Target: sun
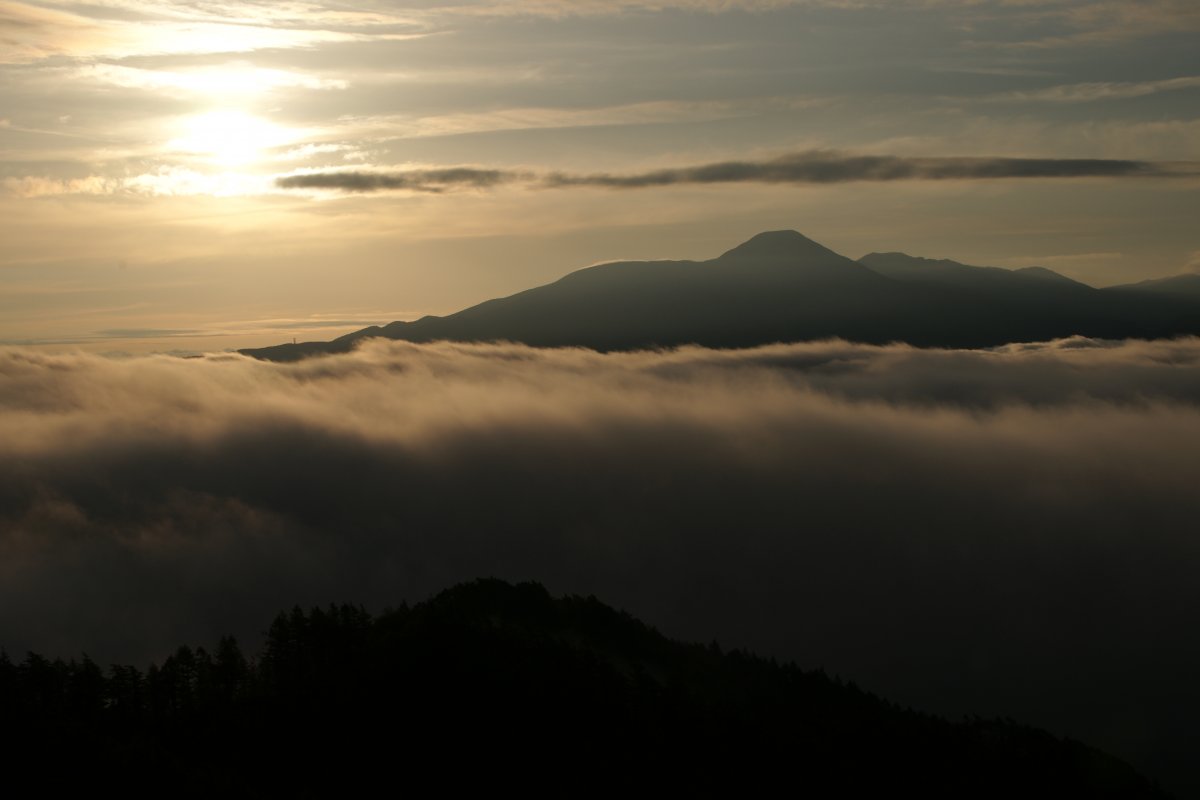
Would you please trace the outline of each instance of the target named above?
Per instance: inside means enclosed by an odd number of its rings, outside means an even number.
[[[209,163],[223,167],[243,167],[261,160],[266,150],[289,143],[293,137],[289,130],[254,115],[238,110],[215,110],[183,118],[181,136],[168,143],[171,150],[200,156]]]

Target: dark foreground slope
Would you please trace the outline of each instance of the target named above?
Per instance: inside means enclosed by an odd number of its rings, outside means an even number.
[[[103,671],[90,661],[50,662],[31,654],[19,665],[0,659],[0,706],[9,783],[33,777],[44,792],[74,786],[189,795],[330,795],[383,780],[389,793],[501,786],[575,794],[598,788],[755,789],[775,780],[789,794],[856,796],[863,791],[931,797],[1161,797],[1157,789],[1125,764],[1094,749],[1007,721],[966,720],[954,723],[903,709],[824,675],[709,646],[679,644],[591,598],[553,599],[539,586],[487,580],[454,587],[427,602],[374,617],[349,606],[280,615],[270,628],[262,657],[248,662],[229,638],[211,652],[183,648],[144,674],[128,666]]]
[[[1095,289],[1044,269],[1004,270],[917,259],[901,254],[873,254],[855,263],[792,230],[762,233],[714,260],[610,263],[576,271],[553,283],[480,304],[453,314],[366,328],[328,342],[308,342],[240,351],[258,358],[286,361],[324,353],[347,352],[362,338],[381,337],[409,341],[514,341],[536,346],[581,346],[605,351],[691,344],[727,348],[835,337],[877,345],[900,340],[917,346],[984,347],[1019,341],[1040,341],[1076,335],[1103,338],[1155,338],[1200,333],[1200,295],[1182,291],[1174,284],[1147,289]]]

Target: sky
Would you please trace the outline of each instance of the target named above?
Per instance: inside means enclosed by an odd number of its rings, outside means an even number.
[[[1006,267],[1042,265],[1097,286],[1200,270],[1200,46],[1200,6],[1191,0],[486,0],[454,2],[170,2],[166,0],[0,1],[0,342],[135,352],[220,350],[336,335],[369,324],[443,313],[546,282],[591,263],[615,259],[712,258],[762,230],[792,228],[850,257],[886,250]]]

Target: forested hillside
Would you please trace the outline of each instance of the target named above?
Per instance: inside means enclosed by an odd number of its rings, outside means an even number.
[[[1089,747],[1005,720],[949,721],[906,710],[829,676],[710,645],[680,644],[591,597],[552,598],[540,585],[484,580],[451,588],[425,603],[373,615],[348,605],[281,614],[270,624],[262,654],[248,659],[233,639],[224,638],[212,649],[184,647],[145,671],[124,664],[103,668],[84,657],[62,662],[30,654],[22,660],[0,659],[0,705],[12,778],[31,777],[47,788],[111,787],[176,794],[323,795],[386,780],[387,792],[482,785],[548,789],[569,781],[578,789],[653,784],[701,788],[727,783],[747,788],[781,780],[786,791],[919,791],[924,796],[1005,797],[1050,794],[1075,797],[1157,797],[1157,790],[1125,764]]]

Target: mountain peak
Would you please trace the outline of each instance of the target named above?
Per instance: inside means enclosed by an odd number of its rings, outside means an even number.
[[[832,251],[794,230],[778,230],[760,233],[720,256],[719,260],[783,261],[806,257],[836,255]]]
[[[901,253],[876,253],[854,262],[791,229],[760,233],[717,258],[704,261],[609,262],[574,272],[568,278],[475,305],[449,315],[362,329],[329,342],[302,343],[240,351],[254,357],[288,361],[322,353],[346,352],[365,337],[376,336],[407,341],[507,341],[542,347],[584,347],[605,351],[696,345],[726,349],[834,337],[869,343],[905,342],[918,347],[990,347],[1012,342],[1041,341],[1075,335],[1103,338],[1155,338],[1200,333],[1200,277],[1176,278],[1155,284],[1097,290],[1042,269],[1017,271],[908,256]]]

